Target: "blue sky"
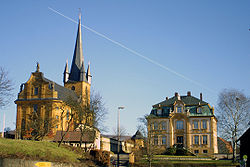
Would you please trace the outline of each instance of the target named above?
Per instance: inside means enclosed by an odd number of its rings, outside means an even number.
[[[246,94],[250,95],[250,72],[249,68],[250,54],[250,1],[244,0],[239,1],[233,0],[159,0],[155,1],[135,0],[126,1],[108,0],[104,1],[92,0],[84,0],[66,1],[60,0],[28,1],[14,1],[2,1],[0,5],[0,55],[1,59],[0,65],[9,71],[9,76],[15,81],[15,96],[11,101],[16,99],[20,84],[27,81],[31,73],[35,71],[36,62],[40,62],[40,68],[46,77],[62,85],[62,75],[66,60],[71,64],[77,29],[76,24],[57,14],[48,9],[48,6],[75,20],[78,20],[78,9],[82,8],[83,24],[130,48],[144,56],[163,65],[202,85],[200,86],[166,70],[93,33],[83,28],[83,51],[86,68],[88,61],[91,61],[91,70],[93,77],[92,87],[102,95],[108,109],[107,121],[105,125],[109,127],[109,133],[113,132],[112,128],[116,126],[117,106],[126,106],[121,113],[121,124],[130,135],[136,132],[137,118],[149,113],[153,104],[163,101],[166,96],[172,97],[176,91],[185,96],[187,91],[191,91],[193,96],[199,97],[201,91],[203,95],[203,99],[216,107],[218,93],[225,88],[235,88],[241,90]],[[2,129],[3,111],[6,115],[6,126],[14,129],[16,116],[16,105],[12,102],[9,106],[0,112],[0,128]]]

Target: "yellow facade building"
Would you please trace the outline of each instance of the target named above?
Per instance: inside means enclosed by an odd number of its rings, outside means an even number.
[[[173,97],[169,98],[168,97],[163,101],[157,104],[153,105],[153,109],[147,119],[148,121],[148,136],[150,140],[152,145],[166,148],[171,147],[175,145],[180,145],[197,155],[208,155],[210,156],[218,152],[217,143],[217,120],[214,114],[214,108],[212,107],[206,102],[202,100],[202,93],[199,99],[195,97],[191,96],[191,92],[189,92],[184,96],[180,96],[177,92]]]
[[[91,76],[90,71],[90,64],[85,72],[84,63],[82,48],[81,23],[81,17],[79,14],[79,20],[77,36],[73,57],[70,72],[68,69],[68,61],[66,64],[64,72],[64,79],[63,77],[64,87],[44,77],[44,74],[40,70],[39,64],[37,63],[36,71],[32,73],[28,81],[20,86],[20,92],[18,93],[18,97],[15,102],[17,106],[16,129],[16,138],[22,138],[26,134],[29,127],[30,121],[28,118],[32,113],[36,113],[38,116],[44,120],[55,120],[55,124],[50,130],[50,134],[54,135],[57,130],[62,130],[63,126],[66,126],[70,118],[71,108],[66,105],[65,101],[69,98],[76,100],[80,103],[85,103],[86,99],[90,99]],[[49,128],[44,121],[40,128]],[[72,130],[75,128],[72,123],[69,128]],[[66,127],[64,127],[64,131]]]

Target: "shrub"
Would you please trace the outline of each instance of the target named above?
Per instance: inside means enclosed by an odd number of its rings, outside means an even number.
[[[91,149],[90,154],[92,156],[93,162],[94,160],[97,164],[98,165],[105,166],[109,166],[110,162],[110,153],[109,151],[97,150],[92,150]]]
[[[167,147],[165,154],[168,155],[175,155],[176,153],[176,148],[174,147],[169,147],[168,149]]]

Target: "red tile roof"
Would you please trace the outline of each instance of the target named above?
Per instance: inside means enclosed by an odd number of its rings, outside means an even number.
[[[81,134],[81,132],[79,131],[69,131],[65,136],[63,141],[66,142],[80,142]],[[94,142],[95,138],[95,133],[96,132],[88,130],[90,131],[85,131],[83,134],[82,138],[82,142],[86,143],[90,143]],[[60,141],[62,137],[61,136],[62,131],[57,131],[53,141],[57,141],[56,142]],[[67,133],[64,130],[63,134]]]

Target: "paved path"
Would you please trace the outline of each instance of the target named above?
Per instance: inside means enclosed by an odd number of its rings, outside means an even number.
[[[127,167],[129,164],[129,154],[120,154],[119,159],[120,157],[120,165],[118,166],[123,167]],[[111,157],[111,167],[116,167],[117,161],[117,154],[115,154],[115,155]],[[113,161],[113,166],[112,164]]]

